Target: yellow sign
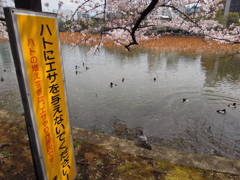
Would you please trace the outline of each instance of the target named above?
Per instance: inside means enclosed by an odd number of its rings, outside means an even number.
[[[46,178],[51,180],[74,179],[76,175],[76,171],[71,133],[69,122],[69,117],[65,93],[64,80],[59,45],[57,23],[57,18],[55,17],[42,16],[38,15],[29,15],[22,13],[16,13],[16,19],[19,39],[21,46],[24,68],[25,66],[26,77],[29,89],[35,122],[37,129],[37,135],[39,139],[40,151],[43,157],[43,165]]]

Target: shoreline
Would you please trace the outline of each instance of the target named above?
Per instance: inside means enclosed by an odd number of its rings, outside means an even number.
[[[151,37],[147,40],[139,41],[139,45],[132,47],[132,51],[136,50],[137,51],[141,51],[164,52],[169,52],[190,53],[197,54],[201,53],[214,54],[240,54],[240,44],[234,44],[220,43],[216,41],[212,40],[207,40],[203,38],[199,37],[192,37],[170,36],[163,36],[161,37]],[[62,44],[76,45],[83,46],[93,46],[98,44],[101,36],[96,34],[92,35],[88,35],[84,36],[79,33],[61,32],[60,35],[60,40]],[[122,46],[117,46],[111,39],[107,38],[103,42],[103,47],[109,49],[116,49],[125,52],[129,52]],[[7,42],[9,39],[0,38],[0,42]]]
[[[110,136],[100,133],[73,127],[72,132],[75,152],[75,156],[78,174],[76,179],[83,180],[87,179],[91,180],[104,179],[108,180],[113,179],[131,180],[160,179],[180,179],[189,180],[191,179],[206,180],[216,179],[221,180],[240,180],[240,161],[227,159],[222,157],[180,152],[172,149],[153,145],[151,151],[136,146],[134,142]],[[24,117],[18,114],[3,110],[0,110],[0,123],[1,127],[0,132],[1,139],[0,146],[0,179],[34,179],[34,174],[26,129],[24,121]]]
[[[240,44],[234,44],[220,43],[216,41],[212,40],[207,40],[203,38],[199,37],[191,37],[169,36],[164,36],[162,37],[151,37],[147,40],[139,41],[139,45],[132,47],[132,50],[140,50],[144,51],[144,50],[156,52],[176,52],[197,53],[220,54],[240,54]],[[63,44],[78,45],[83,45],[92,46],[97,45],[100,39],[100,35],[89,35],[83,36],[79,33],[62,32],[60,35],[60,39]],[[122,46],[118,46],[110,39],[106,39],[103,44],[104,48],[112,49],[116,49],[127,52],[127,50]],[[89,40],[88,42],[84,41],[91,38],[95,40]]]
[[[10,40],[4,38],[0,38],[0,42],[6,42]]]

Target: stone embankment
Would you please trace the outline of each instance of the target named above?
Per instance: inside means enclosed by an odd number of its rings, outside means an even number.
[[[149,150],[137,147],[133,141],[124,140],[109,136],[99,133],[93,132],[78,128],[72,128],[73,134],[76,160],[78,173],[77,179],[82,180],[111,180],[156,180],[160,179],[171,180],[210,180],[214,179],[219,180],[240,180],[240,161],[231,160],[215,156],[210,156],[188,153],[184,153],[158,146],[153,146],[153,150]],[[28,144],[28,137],[25,128],[24,117],[15,113],[11,113],[0,109],[0,179],[34,179],[34,173],[32,165],[31,156]]]

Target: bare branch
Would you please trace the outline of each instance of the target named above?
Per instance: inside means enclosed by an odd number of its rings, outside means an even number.
[[[104,13],[103,11],[104,15],[104,21],[106,21],[106,8],[107,4],[106,0],[104,0]]]

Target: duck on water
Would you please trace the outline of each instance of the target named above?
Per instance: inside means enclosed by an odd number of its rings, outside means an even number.
[[[182,101],[184,103],[189,102],[189,99],[185,98],[183,98]]]
[[[233,103],[226,105],[231,108],[237,108],[237,104],[236,103]]]
[[[221,109],[223,110],[217,110],[216,112],[220,114],[226,114],[226,109]]]

